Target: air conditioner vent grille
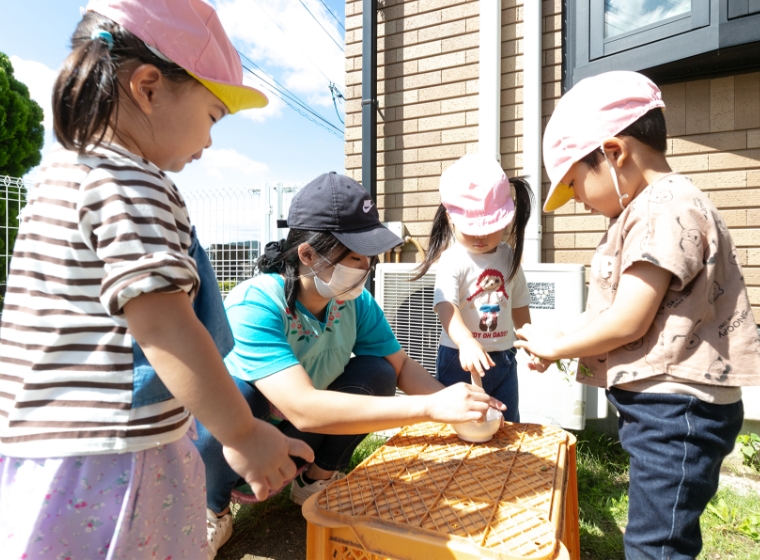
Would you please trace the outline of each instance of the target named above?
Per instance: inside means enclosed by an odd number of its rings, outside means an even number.
[[[435,373],[437,350],[441,329],[441,325],[433,308],[435,275],[429,271],[421,280],[410,282],[414,275],[412,271],[395,271],[384,276],[383,310],[393,330],[402,346],[410,356],[419,362],[431,373]]]

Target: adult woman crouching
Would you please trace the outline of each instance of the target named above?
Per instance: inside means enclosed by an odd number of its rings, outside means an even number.
[[[224,361],[256,417],[274,423],[284,434],[307,442],[315,452],[315,461],[298,475],[291,486],[291,499],[299,504],[337,478],[348,465],[354,450],[367,433],[424,421],[457,422],[482,419],[489,406],[505,408],[474,385],[459,384],[446,388],[402,349],[377,303],[363,287],[378,256],[403,242],[380,223],[378,211],[366,190],[356,181],[335,173],[326,173],[302,188],[294,197],[286,224],[291,229],[286,240],[269,244],[256,264],[259,274],[233,289],[224,302],[236,344]],[[207,468],[208,533],[212,554],[231,536],[232,526],[229,505],[232,489],[242,481],[222,456],[222,446],[201,426],[197,444]],[[392,399],[398,386],[407,396]]]

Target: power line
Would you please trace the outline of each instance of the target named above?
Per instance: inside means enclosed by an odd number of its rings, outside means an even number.
[[[259,7],[272,22],[287,38],[287,34],[285,32],[271,15],[263,7],[258,0],[254,0]],[[306,58],[324,77],[328,82],[332,81],[321,69],[308,55],[296,45],[296,47]],[[289,44],[291,43],[289,40]]]
[[[345,47],[337,42],[333,36],[331,35],[314,14],[309,7],[305,4],[303,0],[298,0],[301,4],[322,29],[341,51],[345,53]]]
[[[242,66],[248,72],[259,79],[264,87],[298,113],[317,125],[321,126],[340,138],[342,138],[344,134],[342,130],[320,115],[303,101],[272,77],[268,76],[264,70],[242,53],[239,52],[240,56],[257,69],[259,70],[260,74],[245,65]],[[343,96],[338,92],[341,97]]]
[[[345,103],[345,97],[337,90],[337,86],[331,82],[329,86],[336,114],[342,125],[346,125],[344,121],[341,117],[337,105],[336,97],[341,98]]]
[[[325,0],[319,0],[321,3],[330,14],[335,20],[345,33],[345,28],[339,19],[330,9],[324,1]]]
[[[303,105],[300,100],[294,101],[280,91],[264,81],[261,85],[273,95],[279,98],[292,109],[305,118],[315,124],[324,128],[332,134],[341,139],[344,137],[342,131],[307,106]],[[253,75],[262,79],[257,73],[244,66],[244,69]]]

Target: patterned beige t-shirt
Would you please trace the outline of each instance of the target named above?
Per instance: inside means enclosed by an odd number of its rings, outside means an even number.
[[[610,225],[592,260],[587,310],[591,317],[608,309],[616,297],[627,297],[617,291],[620,277],[635,262],[646,261],[668,270],[673,276],[668,290],[650,328],[642,338],[605,354],[581,359],[591,375],[578,374],[578,381],[602,387],[618,386],[630,390],[645,390],[658,382],[670,383],[671,388],[663,392],[693,393],[692,389],[672,390],[673,382],[704,388],[710,393],[723,393],[716,402],[731,402],[730,394],[741,394],[728,388],[760,384],[760,343],[736,250],[727,227],[710,199],[681,174],[670,174],[647,187]]]

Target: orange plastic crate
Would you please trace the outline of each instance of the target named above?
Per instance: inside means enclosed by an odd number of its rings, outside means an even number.
[[[506,423],[490,442],[475,444],[463,442],[447,424],[424,423],[406,427],[362,463],[344,479],[334,482],[325,491],[309,498],[302,508],[307,524],[307,560],[342,560],[513,559],[560,560],[580,557],[578,533],[577,486],[575,475],[575,437],[558,428],[538,425]]]

